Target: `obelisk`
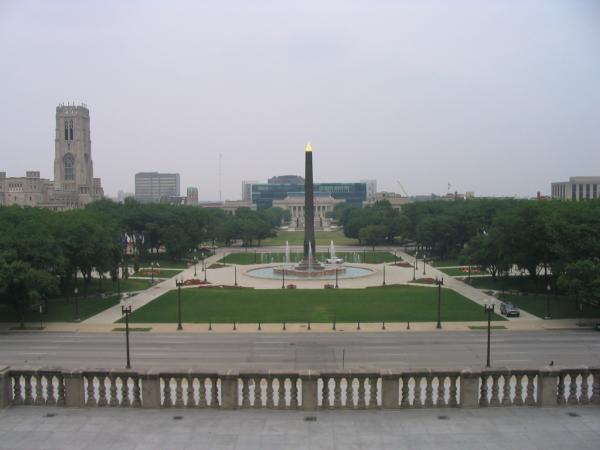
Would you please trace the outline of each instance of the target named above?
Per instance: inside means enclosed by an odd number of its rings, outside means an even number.
[[[313,176],[312,153],[312,147],[310,143],[307,143],[305,150],[305,207],[304,211],[305,215],[304,219],[304,258],[303,265],[308,265],[314,261],[309,261],[309,245],[312,250],[310,257],[314,260],[314,256],[316,251],[315,242],[314,217],[314,193]]]

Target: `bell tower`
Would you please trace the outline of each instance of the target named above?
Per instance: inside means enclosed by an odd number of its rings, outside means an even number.
[[[56,190],[69,192],[77,195],[80,204],[86,204],[93,200],[95,196],[93,173],[93,165],[91,151],[90,120],[89,110],[85,104],[77,105],[68,103],[57,105],[56,112],[55,157],[54,166],[54,184]]]

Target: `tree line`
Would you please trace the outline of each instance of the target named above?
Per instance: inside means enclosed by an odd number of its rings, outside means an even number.
[[[214,246],[216,242],[228,244],[240,239],[244,245],[250,245],[272,235],[285,217],[285,212],[277,208],[255,211],[241,208],[233,216],[220,209],[158,204],[142,204],[129,200],[122,204],[102,200],[90,204],[84,209],[57,212],[46,209],[13,206],[0,208],[0,302],[22,310],[44,298],[54,297],[71,290],[77,276],[84,277],[84,287],[90,284],[94,274],[109,274],[113,280],[121,273],[128,273],[119,269],[124,264],[138,264],[164,251],[170,259],[187,259],[193,251],[204,246]]]

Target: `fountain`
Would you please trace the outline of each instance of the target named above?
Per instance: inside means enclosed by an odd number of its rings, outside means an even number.
[[[289,265],[289,246],[286,241],[285,265],[249,270],[248,275],[263,278],[280,278],[283,274],[286,278],[295,279],[331,279],[337,277],[344,278],[368,275],[374,272],[370,269],[342,266],[343,260],[335,257],[335,248],[332,240],[330,246],[330,257],[325,265],[319,262],[314,258],[316,253],[314,219],[314,192],[312,158],[312,147],[310,143],[305,147],[305,174],[304,235],[303,258],[297,265]]]

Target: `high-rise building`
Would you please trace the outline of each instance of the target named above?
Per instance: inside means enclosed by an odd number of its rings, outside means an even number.
[[[569,200],[576,201],[591,199],[596,199],[600,198],[600,176],[577,176],[573,177],[570,177],[569,181],[563,182],[555,182],[551,183],[551,195],[553,199]]]
[[[198,188],[196,187],[188,187],[187,189],[186,204],[189,205],[194,205],[194,206],[198,205]]]
[[[56,109],[54,181],[42,178],[39,171],[27,171],[25,177],[0,177],[0,204],[5,205],[37,206],[60,210],[81,207],[104,196],[100,178],[93,178],[93,166],[91,149],[90,120],[89,110],[86,105],[60,104]]]
[[[160,202],[164,198],[180,196],[180,177],[178,173],[141,172],[135,175],[135,199],[142,203]]]

